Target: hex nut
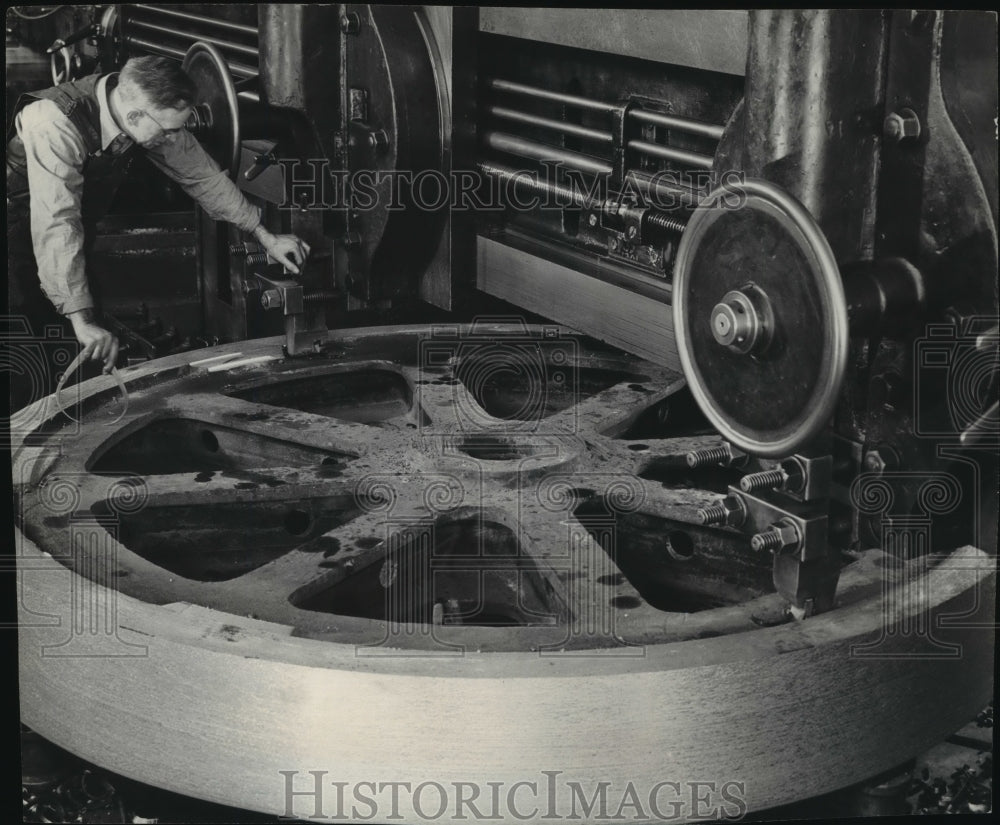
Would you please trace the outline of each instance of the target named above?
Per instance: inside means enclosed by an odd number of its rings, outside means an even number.
[[[798,549],[801,543],[801,535],[794,523],[787,519],[782,519],[770,526],[771,530],[780,536],[782,544],[782,552],[789,548]]]
[[[897,112],[892,112],[886,116],[883,126],[883,135],[889,141],[897,143],[918,139],[921,133],[921,127],[919,119],[913,110],[905,108]]]
[[[267,289],[262,292],[260,300],[263,308],[268,310],[282,307],[282,297],[280,291],[276,289]]]

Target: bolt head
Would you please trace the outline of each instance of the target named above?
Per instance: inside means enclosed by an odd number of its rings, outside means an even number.
[[[346,34],[356,34],[360,29],[360,17],[354,12],[342,15],[340,19],[340,26],[342,31]]]
[[[729,494],[723,499],[722,504],[725,508],[727,512],[726,525],[732,527],[741,527],[746,519],[747,512],[745,504],[741,498],[733,494]]]
[[[797,549],[801,541],[801,535],[793,522],[787,519],[783,519],[772,525],[772,530],[776,531],[781,539],[782,543],[782,550],[793,548]]]
[[[588,217],[588,224],[592,227],[596,227],[598,223],[598,218],[596,214],[591,213]]]
[[[910,109],[903,109],[898,112],[893,112],[886,116],[883,126],[883,135],[889,141],[897,143],[918,138],[921,131],[919,117]]]
[[[864,466],[866,471],[878,474],[882,474],[886,469],[886,463],[878,450],[872,450],[864,457]]]
[[[638,229],[634,226],[629,226],[627,229],[627,236],[630,240],[634,240],[638,235]]]
[[[883,134],[885,138],[893,141],[897,141],[901,138],[903,129],[901,117],[895,113],[891,113],[885,119],[883,126]]]
[[[261,295],[261,304],[264,309],[268,310],[282,307],[282,300],[281,293],[275,289],[267,289]]]
[[[381,154],[388,150],[389,146],[389,141],[388,136],[384,130],[379,129],[369,134],[368,139],[369,146],[373,148],[376,152]]]

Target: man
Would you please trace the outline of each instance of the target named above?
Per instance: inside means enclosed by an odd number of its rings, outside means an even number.
[[[273,235],[262,225],[259,213],[185,128],[195,96],[195,86],[176,61],[154,56],[129,59],[119,74],[93,76],[24,96],[19,102],[7,147],[8,237],[8,272],[11,312],[25,314],[35,322],[53,307],[72,324],[73,333],[91,360],[103,362],[104,373],[110,372],[118,355],[118,341],[96,322],[95,306],[85,272],[85,255],[94,237],[96,222],[106,213],[134,151],[143,150],[152,163],[180,185],[213,219],[226,221],[252,235],[272,258],[297,274],[310,248],[294,235]]]

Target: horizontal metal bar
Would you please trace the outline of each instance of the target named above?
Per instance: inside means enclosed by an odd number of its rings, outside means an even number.
[[[488,114],[493,117],[512,121],[577,137],[595,142],[611,145],[613,141],[612,135],[609,133],[575,124],[543,117],[529,113],[498,106],[488,106],[487,110]]]
[[[480,174],[494,177],[505,184],[519,186],[538,194],[547,195],[555,199],[563,198],[568,205],[584,208],[591,205],[591,201],[580,190],[552,181],[540,181],[521,170],[515,169],[492,163],[480,162],[477,166]]]
[[[243,35],[254,38],[258,37],[258,28],[256,27],[213,18],[163,6],[155,6],[144,4],[135,4],[130,7],[130,11],[140,10],[162,15],[176,19],[200,24]],[[131,13],[128,19],[132,19]]]
[[[677,162],[690,166],[703,169],[711,169],[713,165],[713,157],[708,155],[637,140],[632,140],[627,142],[627,148],[650,156]]]
[[[124,39],[126,44],[167,56],[175,57],[182,60],[186,54],[185,50],[172,47],[149,41],[139,37],[133,36],[128,36]]]
[[[478,163],[478,170],[482,174],[498,178],[505,183],[512,183],[542,194],[548,194],[565,199],[574,206],[582,208],[594,208],[597,202],[588,197],[578,188],[569,186],[552,181],[540,181],[532,177],[530,171],[506,166],[490,161]],[[701,198],[697,191],[680,185],[670,185],[664,181],[629,172],[630,178],[637,190],[645,197],[652,198],[658,203],[672,203],[692,208],[697,206]],[[683,215],[678,213],[680,221],[687,223]],[[660,215],[669,216],[669,212],[660,211]],[[653,219],[653,223],[659,223],[660,219]]]
[[[598,199],[588,197],[580,189],[548,180],[542,181],[532,177],[530,173],[493,163],[480,162],[477,167],[480,174],[496,178],[504,184],[518,186],[539,195],[547,196],[557,202],[561,200],[565,205],[602,212],[618,212],[622,205],[616,198]],[[666,235],[670,236],[682,234],[686,225],[686,218],[679,213],[675,215],[650,209],[642,213],[644,231],[661,236]]]
[[[484,143],[492,149],[540,161],[558,161],[573,169],[598,174],[612,174],[612,165],[608,162],[585,155],[507,134],[493,131],[488,131],[483,134]]]
[[[183,60],[186,54],[186,50],[169,46],[131,35],[124,38],[125,44],[155,53]],[[232,74],[242,79],[255,77],[259,74],[256,68],[242,64],[226,61]]]
[[[191,42],[202,41],[215,45],[221,49],[230,51],[259,60],[259,53],[256,48],[235,43],[196,32],[183,31],[143,20],[130,19],[128,21],[128,28],[140,28],[168,36],[183,39]]]
[[[237,92],[237,97],[239,100],[259,104],[260,102],[260,97],[258,92],[253,90],[245,90]]]
[[[551,91],[546,89],[494,78],[489,80],[489,87],[496,91],[506,92],[554,102],[569,106],[610,114],[618,111],[621,107],[614,104],[610,104],[574,95]]]
[[[695,120],[641,109],[629,109],[628,116],[638,121],[692,134],[698,135],[716,140],[720,140],[724,132],[724,127]]]

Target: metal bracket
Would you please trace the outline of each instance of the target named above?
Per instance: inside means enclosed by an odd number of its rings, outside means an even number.
[[[285,339],[285,351],[289,357],[317,352],[327,337],[328,329],[326,325],[324,308],[319,300],[313,307],[307,307],[311,297],[328,298],[333,296],[327,292],[315,297],[306,295],[302,284],[292,279],[271,277],[259,271],[250,271],[252,266],[258,269],[268,267],[268,257],[256,244],[245,242],[232,248],[233,254],[246,254],[247,270],[244,281],[244,291],[248,293],[256,289],[260,291],[261,306],[266,310],[280,309],[284,317]]]
[[[769,491],[749,492],[730,486],[728,495],[714,506],[703,511],[702,523],[735,527],[752,536],[751,545],[755,552],[771,551],[773,558],[773,581],[776,591],[791,603],[797,612],[803,615],[832,608],[839,572],[837,553],[831,548],[829,540],[829,517],[823,500],[809,503],[784,500],[781,494]]]

